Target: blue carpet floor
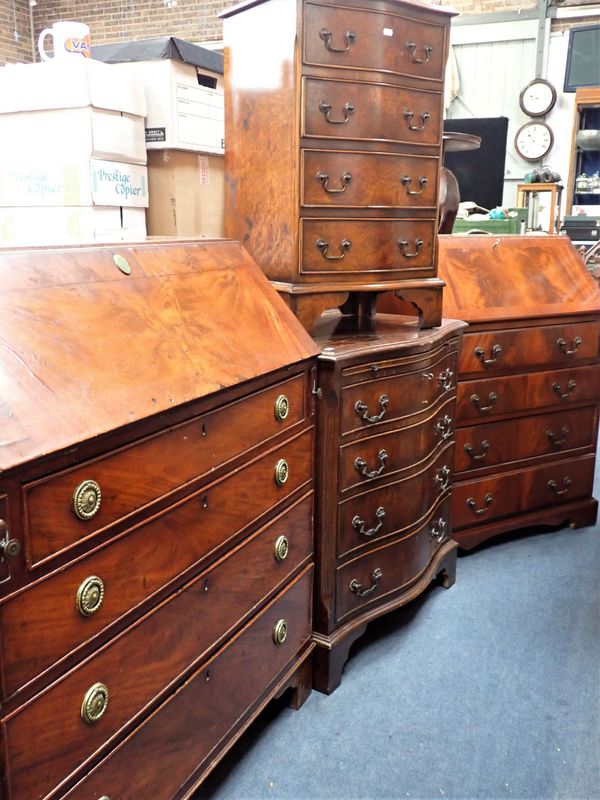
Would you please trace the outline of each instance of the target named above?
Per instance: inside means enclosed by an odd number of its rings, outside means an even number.
[[[459,558],[456,585],[449,590],[434,586],[415,602],[370,625],[365,636],[354,645],[339,688],[330,697],[313,692],[299,713],[274,702],[199,789],[193,800],[366,800],[406,798],[426,800],[524,798],[539,800],[595,800],[600,797],[600,532],[600,528],[531,533],[483,547]]]

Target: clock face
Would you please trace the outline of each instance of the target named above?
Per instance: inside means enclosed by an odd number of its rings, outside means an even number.
[[[522,126],[517,132],[515,139],[515,147],[517,151],[522,158],[528,161],[537,161],[543,158],[550,150],[553,144],[553,134],[548,125],[543,122],[529,122]]]
[[[526,114],[533,117],[542,116],[550,111],[553,107],[557,98],[557,94],[555,88],[547,81],[543,79],[535,79],[528,84],[522,91],[520,95],[519,102],[522,109]]]

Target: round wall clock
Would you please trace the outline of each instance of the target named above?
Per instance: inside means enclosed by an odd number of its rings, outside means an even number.
[[[520,93],[519,102],[521,109],[528,115],[534,117],[542,116],[549,112],[555,105],[557,97],[557,92],[553,85],[547,80],[540,78],[536,78],[527,85]]]
[[[538,161],[544,158],[553,146],[553,133],[550,127],[545,123],[541,121],[533,121],[525,124],[517,131],[514,142],[515,148],[521,157],[528,161]]]

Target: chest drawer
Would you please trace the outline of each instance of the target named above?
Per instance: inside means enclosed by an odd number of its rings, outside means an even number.
[[[583,408],[560,410],[552,413],[475,425],[457,429],[456,434],[455,468],[457,472],[469,471],[519,461],[523,459],[567,453],[573,450],[594,448],[597,434],[597,410],[595,406]]]
[[[380,153],[367,153],[303,150],[301,178],[302,193],[301,202],[302,206],[323,207],[391,208],[435,207],[437,198],[438,159],[433,157],[400,155]]]
[[[385,141],[427,145],[439,145],[441,133],[441,96],[439,92],[411,89],[383,84],[305,78],[303,85],[304,100],[303,105],[302,136],[308,137],[373,141]]]
[[[495,372],[533,367],[555,366],[571,366],[575,363],[598,357],[600,329],[600,322],[578,323],[542,326],[531,328],[464,334],[459,365],[460,374],[471,376],[481,372],[491,376]]]
[[[304,375],[293,379],[160,434],[113,453],[28,485],[24,487],[26,552],[27,563],[33,566],[102,530],[197,477],[209,473],[233,458],[292,426],[305,417],[305,390]],[[276,403],[280,409],[288,409],[286,417],[276,411]]]
[[[367,272],[393,273],[399,272],[406,276],[434,276],[434,220],[382,219],[373,220],[339,219],[303,219],[301,229],[301,270],[303,274],[314,276],[341,273],[351,277],[353,272],[359,276]]]
[[[42,797],[95,753],[216,643],[222,640],[277,587],[312,553],[310,530],[306,530],[288,558],[279,562],[274,556],[274,547],[281,529],[267,527],[197,578],[61,680],[3,722],[11,768],[10,783],[12,800],[30,800],[34,797]],[[105,709],[97,720],[84,721],[84,707],[87,700]],[[39,756],[32,760],[32,741]],[[104,706],[98,698],[98,692],[105,700]]]
[[[367,69],[421,77],[430,80],[442,79],[445,62],[445,30],[443,26],[431,24],[402,15],[375,9],[361,10],[306,3],[304,15],[304,62],[311,65],[336,66],[363,70]]]
[[[435,508],[431,517],[421,528],[405,537],[392,543],[376,547],[338,568],[336,576],[336,620],[341,621],[350,614],[370,603],[379,602],[389,594],[395,592],[418,578],[430,562],[433,555],[447,536],[450,529],[449,522],[450,498]]]
[[[600,392],[600,367],[596,365],[566,369],[540,372],[462,382],[457,385],[456,421],[466,421],[487,419],[501,414],[560,405],[567,407],[572,404],[595,401]]]
[[[595,455],[573,458],[550,464],[491,476],[454,485],[452,506],[453,524],[455,529],[481,524],[515,514],[574,500],[591,495],[593,484]]]

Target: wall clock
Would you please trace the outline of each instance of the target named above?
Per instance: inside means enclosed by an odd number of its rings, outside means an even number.
[[[522,110],[528,115],[534,117],[539,117],[544,115],[550,111],[555,105],[557,98],[557,92],[553,85],[547,80],[540,78],[536,78],[529,83],[520,93],[519,104]]]
[[[539,121],[532,121],[525,124],[517,131],[514,142],[515,149],[522,158],[528,161],[537,161],[543,159],[553,146],[553,133],[551,129],[545,122]]]

